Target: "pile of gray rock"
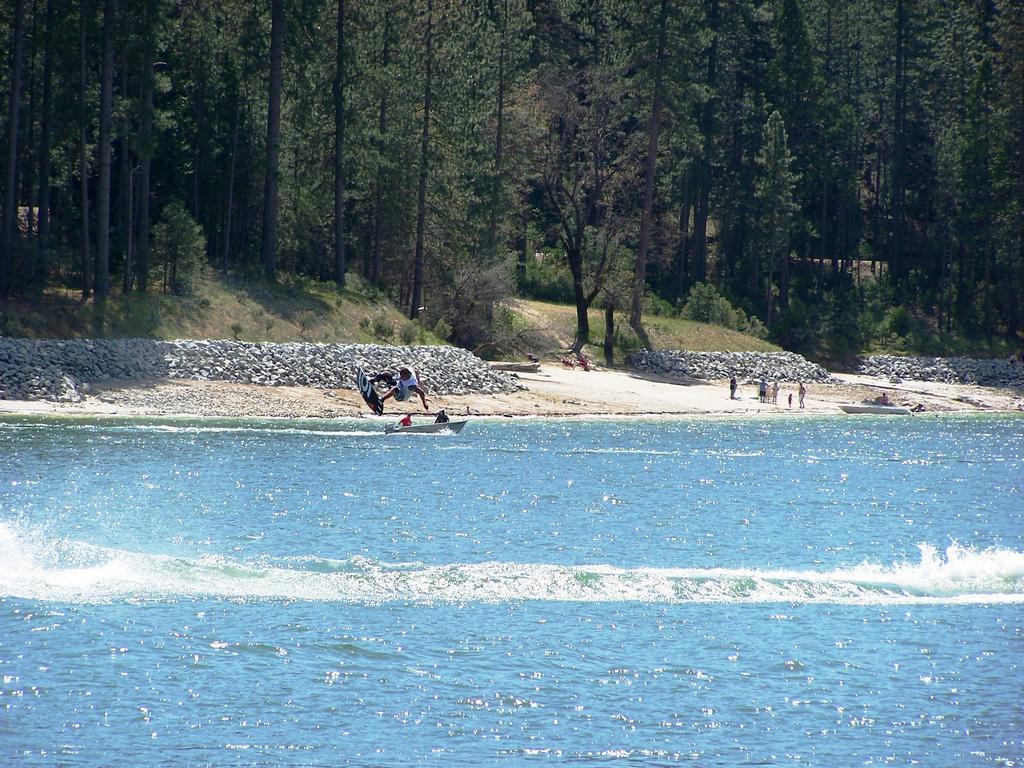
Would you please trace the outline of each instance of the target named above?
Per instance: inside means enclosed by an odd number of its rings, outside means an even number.
[[[734,376],[743,381],[759,380],[797,382],[822,382],[832,380],[827,370],[795,353],[789,352],[704,352],[673,350],[655,351],[643,350],[631,356],[629,362],[638,370],[683,378],[711,380],[724,380]]]
[[[1024,387],[1024,364],[1018,359],[978,359],[962,357],[939,358],[935,357],[910,357],[886,355],[878,355],[861,358],[858,373],[887,379],[896,382],[903,380],[932,381],[937,382],[971,384],[994,387]]]
[[[89,390],[88,382],[115,380],[164,379],[216,380],[272,386],[303,386],[328,389],[355,388],[354,379],[357,366],[371,373],[387,368],[394,370],[401,364],[412,365],[430,393],[443,395],[508,393],[522,388],[513,375],[494,370],[469,351],[452,347],[408,347],[370,344],[254,343],[227,340],[161,341],[142,339],[88,340],[31,340],[0,337],[0,399],[78,401]]]

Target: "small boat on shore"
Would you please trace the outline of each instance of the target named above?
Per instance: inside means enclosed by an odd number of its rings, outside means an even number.
[[[849,414],[871,414],[894,415],[911,415],[911,409],[901,406],[885,405],[874,403],[866,403],[864,404],[839,404],[840,409]]]
[[[385,426],[385,434],[411,433],[434,434],[442,434],[446,433],[457,434],[460,432],[467,422],[465,419],[460,421],[434,422],[422,424],[413,424],[409,426],[391,425]]]

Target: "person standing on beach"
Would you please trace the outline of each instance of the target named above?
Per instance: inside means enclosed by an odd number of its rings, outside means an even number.
[[[730,379],[730,400],[736,399],[737,381],[736,377],[733,375]]]
[[[779,391],[780,391],[780,385],[777,380],[773,385],[771,390],[772,396],[771,404],[777,404]]]
[[[793,396],[792,392],[788,392],[788,408],[792,409]]]
[[[804,401],[805,401],[806,389],[801,380],[799,383],[798,397],[799,399],[799,408],[803,409],[805,404]]]

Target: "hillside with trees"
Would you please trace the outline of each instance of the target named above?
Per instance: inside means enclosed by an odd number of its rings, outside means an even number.
[[[1019,348],[1024,317],[1024,6],[1016,0],[471,0],[174,0],[14,0],[0,7],[0,136],[0,334],[12,332],[11,306],[73,296],[90,307],[100,334],[111,295],[192,293],[213,269],[232,279],[326,281],[340,292],[356,276],[428,331],[470,348],[495,343],[508,297],[557,298],[575,307],[577,348],[628,324],[639,345],[648,341],[648,317],[724,305],[769,341],[813,357],[837,359],[877,344],[971,339],[994,350]],[[591,309],[601,310],[601,327],[591,327]]]

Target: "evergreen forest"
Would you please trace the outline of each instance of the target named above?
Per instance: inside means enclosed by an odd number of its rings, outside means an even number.
[[[906,336],[916,329],[1019,348],[1024,317],[1024,3],[1016,0],[101,0],[7,0],[0,6],[0,303],[60,291],[101,308],[112,294],[183,292],[217,272],[271,282],[296,276],[379,291],[414,320],[465,347],[492,340],[503,300],[517,294],[576,306],[576,347],[625,325],[644,343],[644,317],[725,305],[758,335],[806,355],[839,360],[885,335]],[[605,328],[590,328],[590,308],[604,310]]]

